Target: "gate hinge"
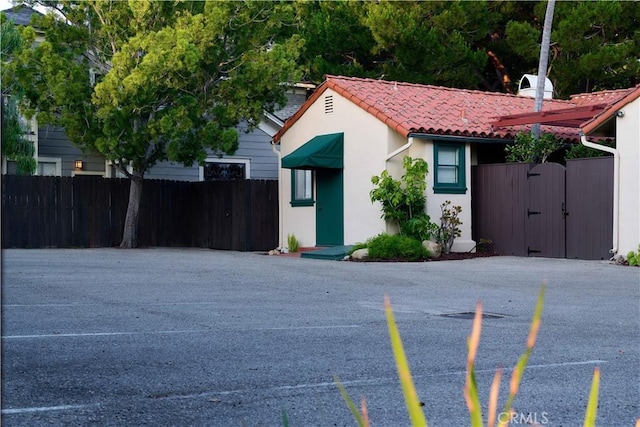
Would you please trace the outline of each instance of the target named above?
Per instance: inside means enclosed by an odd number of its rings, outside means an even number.
[[[527,251],[528,255],[532,254],[533,253],[540,253],[543,251],[539,250],[532,249],[529,247],[527,247]]]
[[[528,217],[532,215],[538,215],[542,213],[538,211],[532,211],[528,209],[527,210],[527,215]]]
[[[530,173],[528,170],[527,172],[527,179],[533,176],[539,176],[542,174],[538,173]]]

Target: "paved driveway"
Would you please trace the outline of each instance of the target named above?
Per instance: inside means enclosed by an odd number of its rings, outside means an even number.
[[[469,424],[463,394],[466,347],[471,321],[442,315],[472,311],[480,298],[486,311],[501,316],[484,321],[477,365],[481,394],[484,402],[496,367],[512,368],[523,350],[536,297],[543,279],[549,281],[541,330],[515,406],[520,415],[513,424],[536,420],[540,425],[581,426],[594,366],[602,367],[598,426],[633,426],[640,413],[640,269],[616,266],[603,262],[503,257],[428,263],[356,263],[267,256],[259,254],[187,249],[74,249],[68,250],[3,250],[2,264],[2,424],[8,426],[67,425],[157,426],[281,426],[283,410],[291,426],[356,426],[332,380],[337,373],[355,400],[365,395],[373,426],[409,425],[389,343],[382,298],[389,293],[429,426],[463,426]],[[506,383],[501,391],[501,403],[508,393]]]

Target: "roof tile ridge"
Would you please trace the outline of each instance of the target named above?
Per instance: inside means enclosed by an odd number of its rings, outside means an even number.
[[[632,87],[627,88],[615,89],[606,89],[601,91],[591,92],[586,92],[575,94],[570,95],[570,98],[573,99],[579,97],[589,97],[602,95],[607,94],[613,94],[618,93],[622,94],[625,93],[630,92],[640,87],[640,84]]]
[[[326,79],[338,79],[342,80],[366,82],[378,83],[382,83],[390,85],[407,86],[432,89],[444,91],[468,93],[480,95],[486,95],[502,97],[509,97],[515,99],[526,99],[531,98],[515,94],[511,94],[502,92],[498,92],[484,91],[476,89],[454,88],[443,86],[424,84],[378,79],[353,77],[330,75],[325,75]],[[545,99],[544,102],[548,101],[566,103],[572,105],[570,100],[554,99]]]

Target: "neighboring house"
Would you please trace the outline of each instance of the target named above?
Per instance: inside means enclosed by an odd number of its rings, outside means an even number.
[[[300,83],[295,85],[287,91],[287,104],[282,108],[271,113],[265,112],[258,128],[247,133],[247,125],[243,124],[238,127],[239,137],[239,147],[235,154],[231,156],[209,153],[204,166],[195,165],[186,167],[179,163],[166,161],[158,163],[145,174],[146,179],[163,179],[185,181],[199,181],[219,179],[278,179],[278,158],[268,144],[272,137],[281,127],[286,119],[292,115],[302,104],[315,85]],[[36,149],[35,156],[38,163],[37,175],[63,176],[92,175],[107,177],[122,177],[121,173],[98,153],[85,153],[69,141],[63,129],[47,125],[38,125],[35,118],[28,122],[30,129],[28,138],[33,141]],[[28,25],[33,14],[42,15],[38,11],[23,5],[2,11],[7,17],[18,25]],[[15,173],[15,164],[2,157],[2,174]]]
[[[461,236],[455,240],[452,251],[463,252],[473,250],[476,243],[472,240],[471,183],[471,165],[504,162],[504,144],[512,142],[516,133],[531,129],[526,124],[516,124],[494,127],[490,124],[503,116],[518,115],[533,111],[534,99],[529,97],[350,77],[326,76],[325,81],[274,137],[272,144],[279,144],[281,158],[280,181],[280,246],[285,245],[288,234],[295,234],[301,246],[327,246],[359,243],[382,232],[398,231],[382,219],[380,203],[371,203],[369,193],[373,188],[371,177],[386,170],[398,179],[402,174],[402,157],[424,158],[430,167],[427,177],[427,213],[435,223],[441,217],[440,206],[446,199],[461,207]],[[544,101],[544,111],[574,109],[590,111],[591,117],[597,113],[606,114],[601,99],[594,98],[565,101],[548,99]],[[542,131],[555,134],[568,142],[579,143],[580,137],[574,122],[555,121],[554,126],[542,124]],[[638,169],[638,126],[636,109],[635,132],[635,168]],[[636,202],[635,215],[637,221],[638,207]]]
[[[291,116],[306,100],[310,92],[315,86],[310,84],[299,83],[287,90],[287,104],[282,108],[271,113],[265,112],[257,129],[247,132],[247,124],[242,124],[237,128],[239,135],[239,148],[233,156],[224,155],[220,156],[210,152],[203,166],[186,167],[179,163],[165,161],[157,164],[144,175],[148,179],[165,179],[185,181],[201,181],[215,179],[265,179],[274,180],[278,178],[278,158],[276,153],[270,148],[268,143],[272,137],[282,126],[285,120]]]

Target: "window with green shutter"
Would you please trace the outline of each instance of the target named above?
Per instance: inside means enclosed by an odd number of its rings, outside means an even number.
[[[465,166],[465,144],[438,143],[434,143],[434,161],[435,165],[434,180],[434,193],[447,194],[465,194],[467,189],[466,187]]]

